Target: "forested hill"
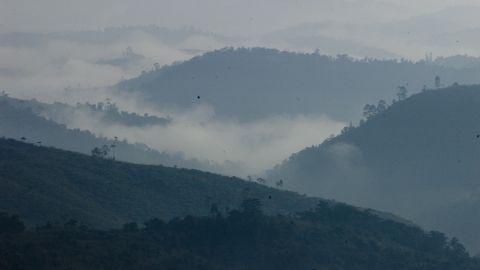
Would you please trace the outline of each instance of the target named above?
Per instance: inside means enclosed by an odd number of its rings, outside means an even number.
[[[244,198],[260,198],[266,212],[271,214],[280,213],[286,214],[311,209],[319,200],[305,197],[295,193],[278,190],[236,178],[217,175],[201,171],[124,163],[35,145],[12,140],[0,139],[0,211],[19,214],[30,224],[42,224],[48,221],[61,223],[74,219],[97,227],[117,227],[128,221],[143,222],[154,217],[165,219],[189,215],[208,215],[213,204],[221,213],[237,207]]]
[[[316,208],[293,217],[263,215],[258,199],[243,200],[239,209],[223,214],[213,211],[210,217],[188,217],[167,222],[157,219],[153,219],[140,226],[135,223],[126,223],[121,230],[101,231],[89,228],[74,221],[67,222],[60,226],[47,225],[39,227],[34,231],[23,231],[24,227],[17,217],[0,214],[0,268],[5,270],[24,269],[40,269],[57,270],[70,269],[83,270],[109,269],[222,270],[238,270],[242,269],[261,270],[322,269],[356,270],[476,270],[480,268],[480,261],[470,256],[456,239],[449,239],[439,232],[425,232],[416,227],[412,227],[379,218],[367,212],[342,204],[319,203]]]
[[[57,102],[51,104],[40,102],[34,99],[28,100],[12,98],[6,95],[0,96],[0,104],[5,102],[18,109],[25,110],[30,110],[34,113],[61,124],[68,125],[72,122],[75,117],[79,115],[96,119],[101,124],[106,126],[115,125],[121,125],[131,127],[143,127],[155,125],[164,126],[171,122],[170,118],[160,117],[146,114],[142,115],[135,113],[120,110],[118,106],[108,100],[96,104],[86,103],[78,103],[74,106],[65,103]]]
[[[61,103],[47,109],[41,104],[33,102],[0,97],[0,136],[18,139],[24,138],[27,142],[88,154],[96,147],[108,146],[115,145],[115,150],[109,152],[110,158],[114,153],[116,159],[128,162],[144,164],[159,164],[167,166],[175,166],[213,171],[222,171],[221,167],[215,164],[205,161],[185,158],[183,154],[179,153],[169,153],[156,151],[143,144],[137,143],[131,143],[121,139],[115,142],[114,138],[108,138],[96,135],[87,130],[73,129],[68,128],[62,121],[61,116],[66,117],[75,108],[69,107],[65,108]],[[122,122],[141,117],[127,114],[117,119]],[[152,120],[148,118],[142,118],[141,122],[133,121],[137,124],[153,121],[157,122],[158,119]],[[59,121],[59,123],[51,119],[47,119],[42,115],[48,110],[47,116]],[[110,114],[114,116],[119,116],[122,114]]]
[[[345,129],[342,134],[317,146],[311,147],[297,153],[271,171],[269,176],[274,179],[283,178],[287,188],[314,195],[366,206],[392,212],[410,219],[429,228],[435,228],[459,237],[473,250],[480,251],[480,241],[478,230],[480,223],[480,86],[457,86],[444,89],[426,91],[369,114],[369,119],[358,127]]]
[[[480,83],[478,76],[480,68],[458,69],[438,66],[422,62],[399,61],[366,59],[362,60],[355,60],[346,56],[333,57],[316,54],[307,54],[284,52],[272,49],[256,48],[249,49],[241,48],[219,50],[202,55],[185,62],[163,67],[151,72],[146,72],[137,78],[120,83],[117,87],[124,91],[132,91],[144,96],[145,100],[162,106],[186,108],[205,103],[212,105],[220,117],[232,117],[244,120],[252,120],[268,116],[282,114],[327,114],[336,120],[349,121],[361,118],[361,111],[364,105],[381,99],[391,100],[398,86],[404,86],[411,92],[417,92],[425,86],[433,88],[435,76],[440,76],[442,85],[450,85],[456,82],[461,84]]]

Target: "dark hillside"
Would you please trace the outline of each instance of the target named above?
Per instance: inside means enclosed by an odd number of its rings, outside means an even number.
[[[19,139],[23,137],[27,141],[33,143],[40,143],[45,146],[50,146],[62,149],[88,154],[96,147],[115,144],[115,159],[123,161],[144,164],[161,164],[167,166],[172,166],[176,165],[182,167],[199,169],[211,171],[221,171],[220,166],[206,161],[200,161],[193,159],[187,159],[180,153],[169,153],[156,151],[143,144],[135,143],[130,143],[125,140],[120,140],[115,142],[113,138],[108,138],[95,135],[89,131],[77,129],[70,129],[65,125],[61,119],[46,119],[43,115],[44,105],[34,102],[0,97],[0,136],[11,138]],[[61,115],[66,117],[73,108],[64,109],[62,105],[57,104],[48,109],[63,110],[60,112],[49,112],[52,114]],[[130,115],[112,114],[119,116],[120,121],[129,121],[128,119],[137,117]],[[150,119],[141,117],[143,122],[148,122]],[[135,124],[140,124],[135,119]]]
[[[142,222],[154,217],[166,219],[188,215],[207,215],[214,204],[222,213],[237,206],[244,198],[259,198],[264,205],[266,212],[272,214],[279,213],[286,214],[309,209],[319,201],[313,198],[309,198],[290,192],[282,191],[232,177],[227,177],[199,171],[158,166],[138,165],[97,158],[51,148],[41,147],[12,140],[0,139],[0,211],[19,214],[30,224],[41,224],[48,221],[61,223],[71,219],[79,220],[89,225],[104,227],[117,227],[128,221]]]
[[[480,223],[480,86],[458,86],[439,90],[432,90],[412,96],[371,117],[363,124],[317,146],[308,148],[294,155],[270,172],[270,177],[277,179],[281,177],[285,179],[286,186],[292,189],[310,194],[384,210],[408,217],[417,223],[438,229],[460,237],[470,247],[480,250],[480,241],[478,230]]]
[[[223,269],[234,270],[238,269],[287,270],[297,269],[380,270],[475,270],[480,268],[480,261],[470,257],[461,244],[455,239],[449,239],[439,232],[425,232],[417,228],[381,219],[369,213],[347,205],[320,203],[315,209],[292,217],[263,215],[258,200],[244,200],[239,210],[233,210],[225,215],[214,213],[209,217],[198,218],[189,216],[183,219],[174,219],[169,222],[153,219],[145,223],[140,229],[136,223],[125,224],[122,230],[101,231],[88,228],[73,221],[58,226],[46,225],[34,231],[23,232],[23,228],[17,217],[0,215],[0,268],[5,270],[16,269],[76,269],[163,269],[170,270]]]

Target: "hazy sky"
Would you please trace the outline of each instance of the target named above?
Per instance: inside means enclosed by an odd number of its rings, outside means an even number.
[[[259,34],[304,22],[331,20],[355,22],[360,22],[406,18],[415,15],[433,12],[447,7],[465,5],[479,5],[479,0],[406,0],[402,1],[386,0],[246,0],[236,1],[224,0],[99,0],[0,0],[0,32],[21,31],[43,31],[95,29],[111,26],[139,24],[155,24],[168,27],[193,26],[203,29],[228,34]]]
[[[122,79],[138,76],[142,70],[149,70],[155,62],[162,65],[191,58],[195,54],[228,46],[260,46],[292,51],[312,52],[317,49],[326,54],[347,53],[356,57],[405,57],[418,60],[430,51],[436,56],[442,55],[465,54],[480,56],[478,45],[480,41],[480,0],[274,0],[67,0],[0,0],[0,33],[15,32],[47,32],[81,30],[100,30],[109,26],[154,25],[176,29],[187,26],[232,37],[228,39],[196,32],[175,43],[137,30],[105,43],[79,39],[57,38],[45,35],[38,37],[41,43],[19,38],[21,45],[0,44],[0,89],[20,98],[35,98],[49,102],[60,100],[72,103],[83,101],[99,102],[104,99],[103,87],[113,85]],[[123,127],[104,129],[84,120],[71,123],[74,127],[87,128],[98,134],[115,135],[121,133],[131,141],[139,140],[158,150],[183,151],[187,156],[221,162],[227,160],[244,163],[249,172],[256,172],[272,166],[305,146],[319,143],[329,135],[337,133],[346,124],[333,121],[324,115],[293,115],[262,119],[248,124],[220,121],[211,116],[213,110],[199,109],[172,114],[176,122],[167,128],[157,127],[148,130]],[[114,60],[123,55],[127,46],[146,58],[126,67],[102,64],[102,60]],[[128,98],[122,108],[137,111],[139,106],[130,107]],[[15,39],[8,35],[4,35],[4,41]],[[92,88],[95,94],[83,91]],[[72,93],[85,96],[84,100]],[[79,91],[63,91],[72,88]]]

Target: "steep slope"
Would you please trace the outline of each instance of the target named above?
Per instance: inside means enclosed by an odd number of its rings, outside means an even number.
[[[81,116],[95,119],[102,125],[108,126],[113,125],[120,125],[130,127],[143,127],[155,125],[163,126],[168,125],[171,121],[171,119],[167,117],[160,117],[146,114],[144,115],[140,115],[136,113],[120,110],[118,106],[114,103],[110,103],[110,101],[100,102],[96,104],[84,103],[78,103],[74,106],[65,103],[57,102],[51,104],[38,101],[34,99],[28,100],[12,98],[4,95],[0,97],[0,103],[6,103],[20,110],[30,110],[34,113],[43,117],[64,125],[68,125],[74,122],[75,117]]]
[[[207,215],[214,203],[223,212],[238,206],[242,199],[253,197],[262,200],[266,213],[281,213],[285,214],[309,209],[315,205],[318,199],[304,197],[294,193],[281,191],[238,179],[192,170],[123,163],[45,147],[41,147],[12,140],[0,139],[0,211],[19,214],[30,224],[44,223],[48,221],[62,223],[70,219],[75,219],[90,225],[105,227],[119,226],[128,221],[143,222],[154,217],[167,219],[188,214],[197,215]]]
[[[60,104],[55,105],[54,108],[48,108],[49,112],[45,113],[45,108],[41,109],[38,104],[19,100],[7,100],[0,97],[0,136],[19,139],[23,137],[30,142],[77,152],[88,154],[96,147],[115,144],[115,149],[111,151],[110,155],[115,154],[115,158],[122,161],[145,164],[160,164],[168,166],[176,166],[214,171],[222,171],[221,167],[213,163],[184,158],[183,154],[179,153],[173,153],[159,152],[150,148],[146,145],[137,143],[133,144],[126,141],[127,140],[114,141],[114,139],[97,136],[89,131],[77,129],[70,129],[64,124],[58,123],[52,120],[48,120],[39,114],[43,114],[58,121],[62,122],[62,117],[67,117],[68,113],[71,108],[65,108]],[[106,116],[107,121],[111,123],[113,118],[118,121],[128,122],[133,118],[136,124],[151,121],[150,119],[141,117],[141,122],[138,121],[139,116],[125,115],[111,113],[110,117]],[[162,118],[152,120],[163,122]],[[53,114],[58,115],[58,117],[53,116]]]
[[[210,104],[214,107],[219,117],[232,117],[244,120],[250,120],[278,114],[326,114],[337,120],[348,121],[360,118],[360,113],[364,104],[383,99],[390,100],[397,86],[405,85],[412,91],[416,91],[426,85],[432,85],[436,74],[441,77],[445,86],[455,83],[478,83],[478,69],[456,69],[431,65],[422,62],[414,63],[405,61],[371,60],[355,60],[346,56],[332,57],[315,54],[303,54],[277,51],[272,49],[254,48],[252,49],[225,49],[212,52],[175,65],[163,67],[158,70],[146,73],[137,78],[120,83],[117,87],[124,91],[131,91],[144,96],[146,101],[165,106],[188,108],[200,103]]]
[[[390,211],[408,218],[419,224],[438,229],[459,237],[472,249],[480,252],[480,207],[480,138],[480,86],[460,86],[437,90],[430,90],[394,104],[384,111],[372,117],[363,124],[317,146],[311,147],[294,154],[282,164],[273,169],[269,174],[272,179],[283,178],[286,187],[313,195],[336,199],[369,207]]]
[[[211,217],[198,218],[189,216],[183,219],[174,219],[167,223],[157,219],[146,222],[144,228],[139,229],[135,223],[125,224],[123,230],[101,231],[87,228],[72,221],[61,227],[43,226],[34,231],[21,232],[23,228],[18,218],[0,214],[0,268],[5,270],[16,269],[146,269],[188,270],[205,269],[248,269],[277,270],[298,269],[381,270],[425,270],[429,269],[444,270],[474,270],[480,268],[480,260],[471,258],[460,243],[455,239],[450,240],[438,232],[424,232],[418,228],[383,220],[365,211],[341,204],[320,203],[315,209],[292,217],[263,215],[256,200],[245,200],[240,209],[231,211],[225,216],[214,213]]]

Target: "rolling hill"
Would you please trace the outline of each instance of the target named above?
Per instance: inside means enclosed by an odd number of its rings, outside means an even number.
[[[159,152],[141,143],[130,143],[123,139],[117,141],[113,138],[108,138],[94,134],[87,130],[74,129],[68,128],[66,124],[70,121],[69,117],[77,113],[86,113],[91,117],[97,117],[104,125],[115,124],[143,126],[152,124],[161,125],[168,125],[169,119],[150,116],[144,116],[123,112],[101,109],[96,105],[80,105],[74,107],[59,103],[47,104],[31,101],[0,97],[0,136],[18,139],[23,138],[30,142],[91,155],[93,149],[98,147],[115,145],[115,150],[110,152],[110,156],[115,155],[116,160],[144,164],[161,164],[167,166],[175,166],[205,170],[209,171],[222,172],[223,167],[212,162],[185,158],[182,153]]]
[[[115,87],[123,91],[129,91],[143,96],[145,100],[163,107],[190,108],[200,104],[209,104],[213,106],[218,117],[235,118],[246,121],[279,114],[326,114],[335,120],[348,121],[360,118],[360,112],[364,105],[381,99],[391,100],[398,86],[405,86],[412,91],[416,91],[424,86],[432,86],[435,75],[440,76],[444,85],[450,85],[456,82],[463,84],[478,83],[478,68],[464,69],[457,69],[427,64],[423,61],[417,62],[367,59],[355,60],[345,55],[333,57],[316,54],[307,54],[284,52],[272,49],[256,48],[249,49],[243,48],[236,49],[226,48],[195,57],[188,61],[160,68],[150,72],[146,72],[139,77],[122,82]]]
[[[158,219],[149,220],[141,228],[135,223],[126,223],[121,230],[103,231],[89,228],[74,221],[67,222],[62,226],[47,225],[39,227],[34,231],[23,231],[24,227],[18,217],[0,214],[0,268],[5,270],[16,269],[146,269],[186,270],[227,269],[259,269],[266,270],[301,269],[378,270],[382,269],[399,270],[472,270],[480,268],[480,260],[470,257],[458,240],[447,238],[440,232],[425,232],[418,228],[382,219],[347,205],[320,203],[314,210],[306,211],[294,217],[264,215],[257,199],[244,200],[238,210],[233,210],[224,215],[214,211],[210,217],[199,218],[190,216],[166,222]]]
[[[74,106],[66,103],[56,102],[51,104],[38,101],[34,99],[28,100],[8,97],[8,95],[4,95],[0,97],[0,103],[7,103],[17,109],[22,110],[31,110],[33,113],[63,125],[69,125],[77,115],[81,115],[98,120],[99,123],[106,126],[115,125],[121,125],[129,127],[143,127],[155,125],[164,126],[168,125],[172,120],[168,117],[160,117],[146,114],[142,115],[135,113],[120,110],[116,104],[109,101],[99,102],[97,104],[85,103],[78,103]]]
[[[313,146],[298,152],[269,172],[269,177],[273,179],[283,179],[287,188],[317,196],[325,197],[391,212],[404,216],[427,228],[434,228],[459,237],[470,248],[476,252],[480,251],[480,240],[478,230],[480,226],[480,168],[480,86],[457,86],[444,89],[426,91],[398,102],[372,116],[360,126],[348,128],[341,134],[317,146]]]
[[[7,139],[0,139],[0,210],[21,215],[29,225],[51,222],[64,222],[70,219],[75,219],[96,227],[118,227],[129,221],[143,222],[154,217],[167,219],[188,215],[207,215],[214,203],[223,213],[238,206],[243,199],[252,197],[261,199],[268,214],[280,213],[287,214],[312,208],[319,200],[299,195],[295,193],[278,190],[236,178],[217,175],[200,171],[149,165],[137,165],[83,155],[77,153],[54,149]]]

